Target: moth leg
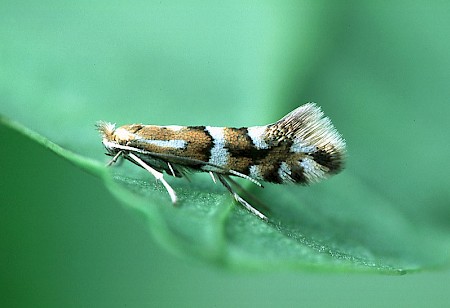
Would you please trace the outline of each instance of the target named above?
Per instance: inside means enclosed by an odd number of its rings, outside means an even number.
[[[216,184],[217,183],[216,180],[215,174],[211,171],[209,171],[210,177],[211,175],[212,181]]]
[[[108,167],[115,163],[119,157],[123,154],[123,151],[119,151],[107,164],[106,166],[108,166]]]
[[[261,219],[265,221],[269,221],[267,217],[252,206],[246,201],[241,197],[239,196],[237,192],[233,190],[233,189],[227,181],[229,181],[235,185],[240,186],[228,176],[220,174],[216,174],[221,183],[222,183],[233,196],[237,202],[238,202],[242,205],[249,211]]]
[[[149,172],[158,180],[163,184],[171,198],[172,203],[175,204],[177,201],[177,197],[175,192],[173,189],[166,181],[163,177],[163,174],[152,168],[138,157],[132,153],[128,153],[127,155],[137,163]]]
[[[167,162],[168,165],[172,175],[175,177],[177,177],[176,172],[178,173],[178,177],[181,177],[186,179],[187,181],[191,182],[191,181],[188,174],[185,169],[183,169],[180,165],[169,163],[171,162]]]
[[[171,163],[169,162],[167,162],[167,164],[170,170],[172,175],[175,177],[176,177],[176,175]]]

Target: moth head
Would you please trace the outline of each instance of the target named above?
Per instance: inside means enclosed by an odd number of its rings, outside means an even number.
[[[109,122],[99,121],[98,121],[96,125],[97,129],[101,135],[104,141],[112,141],[114,140],[115,124]]]
[[[129,131],[126,127],[122,127],[116,128],[115,124],[102,121],[97,122],[97,128],[101,135],[103,139],[103,143],[111,143],[111,142],[123,145],[129,141],[134,139],[134,134]]]
[[[99,121],[96,126],[102,137],[102,142],[104,146],[110,155],[113,155],[120,151],[120,145],[126,145],[128,141],[134,139],[131,132],[124,127],[116,128],[115,124],[109,122]]]

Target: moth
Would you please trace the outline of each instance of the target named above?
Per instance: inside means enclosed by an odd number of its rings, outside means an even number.
[[[241,197],[236,190],[243,188],[231,177],[240,177],[262,187],[261,182],[281,184],[294,183],[304,185],[319,181],[342,170],[346,151],[345,141],[319,107],[313,103],[307,103],[294,110],[276,122],[268,125],[237,128],[206,126],[185,126],[171,125],[167,126],[132,124],[118,127],[114,124],[102,121],[97,123],[97,127],[102,137],[102,142],[109,156],[113,157],[108,165],[114,164],[120,156],[145,169],[164,185],[173,203],[177,202],[176,192],[165,179],[162,172],[174,177],[185,177],[189,171],[208,172],[214,182],[219,181],[242,206],[263,220],[267,220],[266,216]]]

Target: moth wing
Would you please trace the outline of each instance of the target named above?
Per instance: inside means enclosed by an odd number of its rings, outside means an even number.
[[[345,141],[333,125],[330,119],[324,115],[320,107],[312,103],[308,103],[297,108],[278,121],[268,126],[266,136],[271,144],[278,144],[286,140],[291,143],[290,150],[293,156],[298,157],[298,161],[288,166],[292,174],[303,175],[297,177],[306,180],[306,183],[315,182],[329,175],[337,173],[343,168],[346,152],[346,146]]]
[[[204,161],[191,158],[162,153],[155,153],[146,151],[145,154],[158,159],[162,162],[165,162],[165,164],[170,163],[178,169],[179,169],[181,175],[185,175],[191,171],[204,171],[228,175],[232,175],[240,177],[250,181],[261,187],[263,186],[256,180],[248,176],[237,171]],[[171,173],[170,169],[163,169],[169,174]]]

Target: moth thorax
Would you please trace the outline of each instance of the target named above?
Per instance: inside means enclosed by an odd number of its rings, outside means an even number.
[[[134,139],[134,134],[122,127],[120,127],[115,130],[113,135],[114,141],[115,141],[120,144],[124,144],[129,141]]]

